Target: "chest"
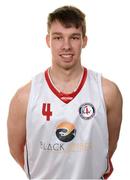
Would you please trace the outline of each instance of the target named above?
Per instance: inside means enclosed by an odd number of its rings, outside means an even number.
[[[101,104],[101,102],[98,94],[93,95],[93,93],[88,92],[84,89],[72,100],[68,103],[64,102],[50,91],[45,91],[45,88],[44,91],[38,96],[30,109],[31,121],[34,126],[49,124],[58,124],[58,122],[64,121],[74,123],[89,124],[91,124],[91,121],[97,117],[100,116],[101,111],[103,111]]]

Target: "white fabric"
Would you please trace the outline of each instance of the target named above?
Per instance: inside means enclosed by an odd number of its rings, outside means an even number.
[[[37,76],[33,78],[28,106],[26,122],[27,127],[26,128],[27,133],[26,138],[27,145],[25,149],[25,169],[27,176],[31,179],[99,179],[105,172],[107,168],[108,139],[108,133],[106,112],[102,89],[101,80],[101,75],[90,70],[88,70],[87,74],[87,78],[84,85],[80,91],[74,99],[67,104],[60,100],[52,91],[49,87],[46,81],[45,77],[43,73],[38,74]],[[64,126],[70,128],[67,133],[62,131],[60,134],[62,137],[70,134],[74,137],[71,141],[65,142],[61,141],[56,135],[57,130]],[[52,114],[49,121],[46,120],[46,116],[42,115],[42,107],[43,103],[50,103],[50,110]],[[88,110],[81,109],[81,106],[87,106]],[[93,111],[91,114],[91,112],[87,114],[87,110],[89,111]],[[67,123],[70,124],[70,126],[67,126]],[[80,115],[79,111],[82,112]],[[73,132],[69,132],[73,130]]]

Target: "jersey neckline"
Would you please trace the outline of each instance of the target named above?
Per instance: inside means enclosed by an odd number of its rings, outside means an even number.
[[[67,104],[73,100],[78,94],[81,90],[86,80],[87,76],[87,70],[84,66],[84,70],[82,78],[77,88],[74,92],[70,93],[66,93],[68,94],[61,92],[59,92],[56,88],[51,81],[50,77],[49,76],[49,67],[45,72],[45,78],[48,85],[52,92],[62,101]]]

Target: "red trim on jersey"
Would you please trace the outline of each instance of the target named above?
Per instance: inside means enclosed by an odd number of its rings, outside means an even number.
[[[84,71],[82,79],[76,91],[72,92],[73,93],[66,94],[62,92],[59,92],[54,86],[51,81],[48,73],[48,68],[45,72],[45,78],[49,87],[56,96],[62,101],[67,104],[68,103],[72,100],[73,100],[75,96],[79,93],[83,86],[86,80],[87,76],[87,70],[88,69],[84,68]]]
[[[113,166],[111,160],[109,158],[108,162],[108,166],[107,170],[103,176],[105,180],[108,179],[111,174],[112,174],[113,170]]]

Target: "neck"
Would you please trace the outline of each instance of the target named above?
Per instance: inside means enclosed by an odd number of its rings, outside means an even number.
[[[77,77],[81,76],[81,75],[83,71],[83,67],[80,65],[81,66],[71,68],[69,69],[65,69],[58,67],[54,68],[56,67],[52,66],[50,68],[50,75],[52,80],[55,79],[56,79],[60,82],[68,82],[72,80],[77,79]]]
[[[77,68],[69,69],[64,69],[58,68],[60,69],[55,68],[52,66],[49,70],[50,77],[52,81],[52,82],[57,89],[62,92],[69,93],[74,91],[78,86],[84,71],[82,66],[78,66]]]

